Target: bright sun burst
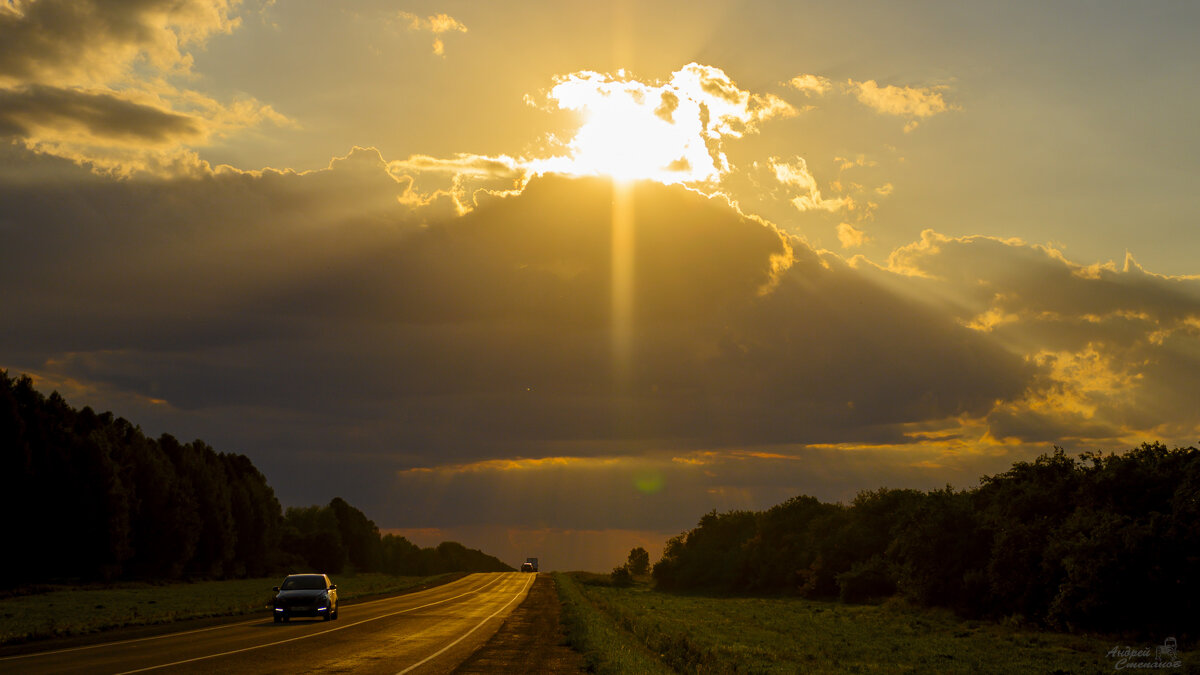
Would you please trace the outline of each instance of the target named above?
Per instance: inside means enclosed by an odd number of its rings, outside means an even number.
[[[535,162],[535,171],[583,175],[607,175],[623,181],[649,179],[665,183],[692,183],[715,180],[729,168],[722,147],[723,141],[754,131],[756,123],[770,117],[794,114],[794,110],[781,100],[771,96],[755,96],[737,87],[720,69],[691,63],[675,73],[668,82],[646,83],[632,78],[623,70],[614,75],[583,71],[560,78],[547,96],[557,108],[582,113],[583,123],[567,145],[568,154]]]
[[[679,131],[674,124],[646,111],[643,106],[629,99],[607,99],[599,106],[588,110],[585,121],[569,145],[576,170],[587,173],[608,175],[621,180],[652,179],[667,182],[679,179],[681,173],[688,174],[690,167],[682,150]]]

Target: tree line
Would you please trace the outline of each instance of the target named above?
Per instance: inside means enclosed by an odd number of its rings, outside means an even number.
[[[0,369],[0,473],[5,485],[0,494],[8,545],[2,560],[0,587],[11,588],[32,584],[76,580],[229,578],[308,570],[336,573],[355,571],[421,575],[460,571],[495,571],[512,569],[495,558],[451,541],[425,550],[394,534],[381,536],[377,527],[360,511],[337,497],[324,507],[290,508],[285,513],[266,479],[245,455],[218,452],[199,439],[185,444],[168,434],[150,439],[134,424],[109,412],[97,414],[89,406],[76,411],[56,392],[44,397],[27,376],[14,379]]]
[[[435,547],[421,548],[401,536],[381,533],[373,521],[339,497],[335,497],[327,506],[289,507],[284,515],[280,549],[294,568],[307,566],[333,574],[347,570],[384,572],[389,574],[425,576],[457,571],[488,572],[514,571],[512,567],[494,557],[456,542],[444,542]]]
[[[885,488],[862,492],[849,504],[824,503],[810,496],[798,496],[763,512],[739,511],[706,513],[695,528],[670,540],[651,574],[662,589],[701,589],[728,592],[782,592],[854,602],[898,594],[927,605],[949,607],[971,617],[1012,618],[1059,629],[1195,636],[1200,621],[1200,451],[1154,443],[1120,454],[1087,453],[1071,458],[1060,449],[981,480],[976,489],[923,491]]]

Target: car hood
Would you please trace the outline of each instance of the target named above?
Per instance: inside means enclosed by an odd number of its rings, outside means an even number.
[[[325,589],[319,590],[299,589],[301,590],[290,590],[277,592],[275,597],[278,599],[292,599],[315,598],[326,593]]]

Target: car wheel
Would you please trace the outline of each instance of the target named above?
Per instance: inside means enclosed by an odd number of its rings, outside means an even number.
[[[285,614],[282,618],[283,623],[284,622],[288,622],[290,621],[290,617],[286,615]]]
[[[275,614],[273,618],[274,619],[274,623],[278,623],[282,622],[282,618],[279,614]]]
[[[325,615],[323,616],[323,620],[325,621],[329,621],[333,618],[332,615],[332,611],[328,610],[327,610]]]
[[[336,621],[339,617],[339,611],[335,606],[332,617]]]

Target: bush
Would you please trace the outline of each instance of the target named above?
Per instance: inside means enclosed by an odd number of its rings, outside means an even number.
[[[838,574],[836,578],[839,589],[839,599],[844,602],[862,602],[870,599],[891,596],[897,591],[896,580],[888,564],[882,556],[876,556],[868,560],[854,564],[849,571]]]
[[[628,587],[633,585],[634,581],[632,575],[626,566],[619,566],[614,569],[610,576],[612,585],[618,587]]]

